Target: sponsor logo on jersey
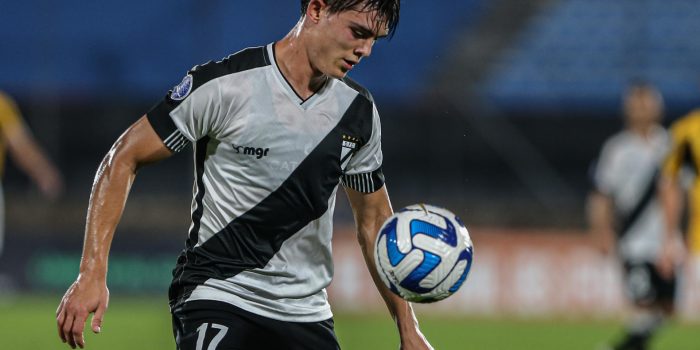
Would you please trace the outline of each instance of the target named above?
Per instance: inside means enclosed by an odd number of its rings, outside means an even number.
[[[360,140],[357,138],[347,135],[343,134],[342,137],[341,162],[341,169],[344,171],[352,155],[357,151]]]
[[[191,74],[187,74],[180,83],[173,88],[170,97],[173,100],[182,100],[187,97],[190,93],[192,89],[193,82],[193,78]]]
[[[241,154],[255,156],[257,160],[263,157],[267,156],[270,149],[268,148],[264,148],[244,146],[232,144],[232,146],[234,150],[237,154]]]

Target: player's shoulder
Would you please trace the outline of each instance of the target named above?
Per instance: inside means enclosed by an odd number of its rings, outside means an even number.
[[[237,52],[217,61],[210,61],[203,64],[197,65],[190,69],[180,83],[171,90],[170,98],[174,100],[182,100],[188,96],[191,92],[196,90],[208,83],[223,77],[249,70],[270,65],[270,61],[267,54],[265,47],[250,47]]]
[[[374,104],[374,100],[372,94],[363,86],[354,80],[347,76],[339,80],[341,83],[358,93],[371,103]]]
[[[672,128],[696,128],[700,127],[700,108],[691,111],[687,114],[672,123]]]
[[[689,139],[696,140],[696,135],[700,133],[700,109],[695,109],[682,117],[676,120],[671,124],[670,129],[670,133],[672,138],[678,142],[685,142],[682,140],[687,140]]]
[[[4,91],[0,90],[0,105],[3,106],[14,106],[15,104],[14,100],[7,94]]]
[[[627,146],[633,141],[634,137],[632,132],[628,130],[622,130],[610,136],[604,143],[603,146],[603,150],[615,151]]]
[[[193,67],[188,73],[195,76],[200,80],[208,81],[225,75],[232,74],[270,65],[270,61],[265,46],[259,47],[250,47],[239,51],[217,61],[210,61]]]
[[[663,142],[667,142],[669,138],[670,137],[669,132],[664,126],[660,125],[656,125],[651,128],[651,132],[650,133],[653,140],[657,140]]]
[[[5,127],[10,124],[18,121],[20,117],[18,108],[15,102],[12,97],[0,90],[0,123]]]
[[[0,90],[0,101],[2,101],[11,100],[11,99],[4,91]]]

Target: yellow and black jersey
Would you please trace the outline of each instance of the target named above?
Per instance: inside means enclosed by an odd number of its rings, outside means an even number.
[[[0,177],[4,173],[5,157],[7,144],[6,135],[11,134],[13,129],[21,125],[21,119],[18,108],[12,99],[4,93],[0,91]]]
[[[677,178],[681,169],[684,165],[690,166],[696,175],[692,183],[689,196],[689,207],[688,240],[690,251],[696,254],[700,253],[700,176],[700,133],[700,108],[673,123],[671,130],[672,147],[669,154],[666,159],[663,170],[664,175],[673,178]]]

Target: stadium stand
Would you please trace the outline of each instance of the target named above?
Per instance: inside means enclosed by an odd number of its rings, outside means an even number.
[[[11,50],[3,50],[0,61],[3,67],[14,67],[4,71],[0,78],[0,85],[20,97],[40,91],[56,95],[111,96],[118,92],[120,96],[153,100],[178,81],[180,76],[193,65],[222,57],[247,46],[260,45],[281,37],[298,18],[299,5],[298,1],[246,3],[244,12],[238,2],[217,0],[202,2],[174,2],[163,0],[144,2],[130,0],[87,5],[77,0],[66,0],[59,4],[51,1],[20,2],[7,4],[0,15],[0,42]],[[355,79],[370,87],[374,95],[401,98],[430,80],[429,74],[438,56],[445,55],[448,42],[479,15],[484,0],[449,1],[437,5],[429,2],[405,2],[403,6],[399,33],[390,44],[379,43],[373,58],[363,63],[363,69],[357,71]],[[380,79],[388,75],[393,79]]]
[[[562,106],[579,106],[590,109],[599,108],[610,110],[619,106],[619,92],[630,79],[641,78],[655,82],[661,88],[669,105],[682,109],[697,103],[700,61],[700,44],[695,39],[700,33],[700,24],[697,20],[697,0],[676,0],[672,1],[654,0],[639,1],[633,0],[608,1],[600,0],[562,0],[545,11],[540,12],[521,33],[511,48],[504,53],[496,65],[492,75],[485,83],[485,89],[496,104],[505,109],[514,110],[520,108],[544,108]]]

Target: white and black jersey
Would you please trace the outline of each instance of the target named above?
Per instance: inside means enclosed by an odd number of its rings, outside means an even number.
[[[320,90],[303,101],[288,83],[276,64],[273,43],[263,47],[245,49],[222,60],[193,68],[178,86],[174,87],[163,100],[148,112],[148,119],[167,147],[176,153],[189,143],[194,145],[195,179],[191,212],[192,220],[186,247],[178,259],[170,291],[171,307],[192,300],[213,300],[226,302],[259,315],[284,321],[313,322],[332,317],[325,290],[333,275],[331,252],[332,218],[338,184],[369,194],[384,185],[378,113],[369,92],[347,79],[329,79]]]
[[[644,262],[654,261],[658,253],[664,233],[663,217],[660,204],[656,195],[656,185],[662,161],[669,148],[669,138],[663,127],[655,127],[646,140],[637,133],[625,130],[611,137],[603,146],[594,176],[595,187],[600,192],[612,198],[617,216],[618,252],[624,260],[632,262]]]

